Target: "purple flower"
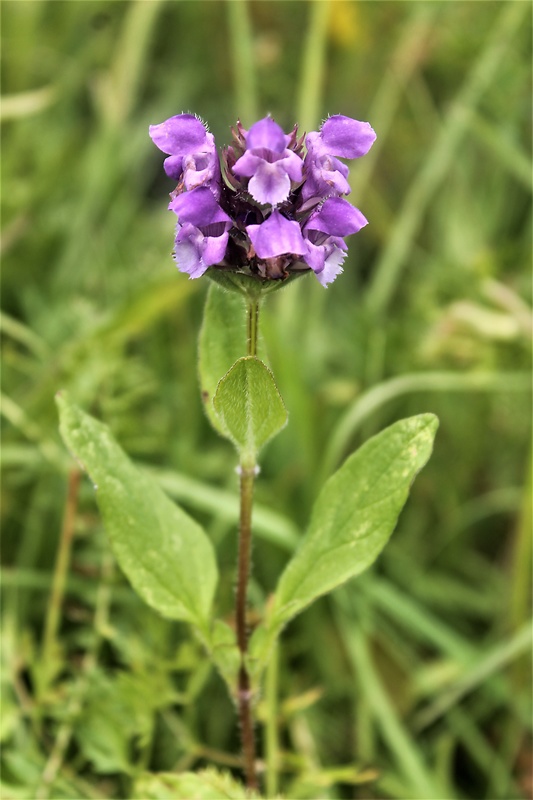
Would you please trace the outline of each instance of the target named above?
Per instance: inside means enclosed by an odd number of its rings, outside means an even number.
[[[334,280],[336,276],[342,272],[342,264],[346,255],[347,246],[343,237],[357,232],[368,223],[363,214],[345,200],[337,197],[333,197],[326,200],[321,207],[313,212],[304,225],[302,231],[306,244],[305,261],[315,273],[321,284],[325,286]]]
[[[178,217],[175,240],[174,257],[180,270],[195,278],[204,274],[209,267],[246,275],[263,282],[285,280],[292,274],[313,271],[320,283],[326,287],[341,272],[347,249],[345,237],[360,230],[367,222],[363,214],[340,196],[349,194],[348,168],[339,158],[357,158],[368,152],[376,136],[370,125],[341,115],[328,118],[318,132],[310,132],[306,138],[306,153],[296,125],[289,135],[269,116],[257,122],[247,131],[239,121],[233,130],[233,144],[222,150],[223,181],[213,138],[199,119],[189,114],[181,114],[150,128],[150,135],[157,146],[170,156],[165,160],[165,171],[179,183],[172,193],[169,207]]]
[[[306,138],[307,154],[305,160],[305,171],[306,179],[302,188],[302,199],[305,201],[312,197],[338,196],[350,193],[350,187],[347,181],[349,171],[347,166],[337,159],[340,157],[352,159],[358,158],[367,153],[375,140],[376,135],[369,123],[358,121],[342,115],[330,116],[323,124],[319,132],[310,132]]]
[[[302,179],[302,160],[294,151],[287,148],[292,136],[286,136],[280,126],[268,116],[253,125],[248,132],[242,132],[246,143],[246,152],[233,164],[232,172],[239,176],[249,178],[248,191],[258,203],[276,206],[287,199],[291,190],[291,181],[298,184]]]
[[[220,167],[213,135],[208,133],[202,122],[191,114],[182,114],[172,117],[161,124],[149,126],[149,134],[158,148],[169,156],[164,162],[164,168],[167,175],[178,182],[178,190],[191,190],[200,186],[212,186],[216,197],[220,194]]]
[[[179,270],[189,274],[191,278],[200,277],[209,267],[222,261],[227,247],[232,220],[219,206],[210,190],[206,188],[198,188],[177,196],[169,203],[169,208],[177,214],[178,218],[173,255]]]

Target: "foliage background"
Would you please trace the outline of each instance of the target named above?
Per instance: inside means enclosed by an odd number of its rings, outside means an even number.
[[[260,609],[286,561],[325,475],[358,443],[399,417],[424,411],[436,412],[442,421],[433,458],[418,480],[392,542],[373,571],[308,611],[284,633],[278,673],[272,670],[260,714],[279,722],[280,790],[293,798],[520,798],[530,796],[530,552],[531,182],[531,5],[526,2],[308,2],[127,0],[8,0],[2,5],[3,259],[3,714],[3,798],[129,798],[137,770],[196,769],[207,763],[237,767],[234,714],[224,689],[185,627],[160,620],[136,598],[114,566],[88,481],[81,484],[64,603],[56,563],[71,464],[57,433],[54,392],[67,387],[80,405],[110,424],[129,455],[150,468],[169,492],[209,528],[223,569],[218,613],[231,615],[237,502],[233,452],[209,429],[197,393],[196,346],[206,285],[176,273],[171,260],[172,226],[161,156],[147,137],[147,126],[185,110],[202,115],[220,144],[228,141],[229,127],[240,116],[245,126],[270,111],[280,124],[311,130],[330,112],[370,120],[379,137],[370,155],[352,166],[352,198],[371,223],[352,241],[344,275],[325,291],[310,276],[268,300],[262,320],[270,361],[291,416],[289,426],[265,453],[258,489],[252,601]]]

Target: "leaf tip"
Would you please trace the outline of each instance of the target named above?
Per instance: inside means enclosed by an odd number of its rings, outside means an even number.
[[[434,437],[440,424],[438,416],[431,412],[420,414],[419,419],[423,423],[423,427],[427,428],[429,433],[431,433]]]

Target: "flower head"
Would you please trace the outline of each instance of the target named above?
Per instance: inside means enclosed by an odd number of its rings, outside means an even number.
[[[233,144],[222,150],[223,180],[213,137],[200,120],[189,114],[181,114],[150,128],[150,135],[157,146],[169,156],[164,163],[166,173],[179,183],[171,194],[169,207],[178,217],[173,255],[179,269],[194,278],[201,276],[209,267],[249,275],[261,280],[283,280],[295,272],[312,271],[324,287],[341,272],[347,248],[344,238],[360,230],[367,222],[362,213],[341,197],[349,193],[348,168],[339,158],[357,158],[368,152],[376,136],[369,124],[340,115],[329,117],[319,131],[309,133],[305,139],[306,153],[296,127],[287,135],[269,115],[245,130],[239,121],[233,131]]]

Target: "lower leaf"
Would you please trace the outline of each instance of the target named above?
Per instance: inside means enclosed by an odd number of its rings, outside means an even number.
[[[154,480],[135,467],[114,439],[107,427],[82,411],[63,394],[56,397],[60,415],[60,430],[66,445],[90,476],[95,487],[97,500],[117,561],[135,589],[145,602],[166,617],[193,623],[205,639],[208,634],[208,623],[218,576],[213,547],[203,529],[187,514],[167,497]]]
[[[250,662],[257,676],[268,661],[272,645],[283,626],[315,600],[366,570],[376,559],[392,534],[414,478],[430,457],[439,420],[433,414],[424,414],[397,422],[368,441],[326,482],[314,506],[309,527],[297,551],[281,576],[265,626],[255,631],[250,644]]]

